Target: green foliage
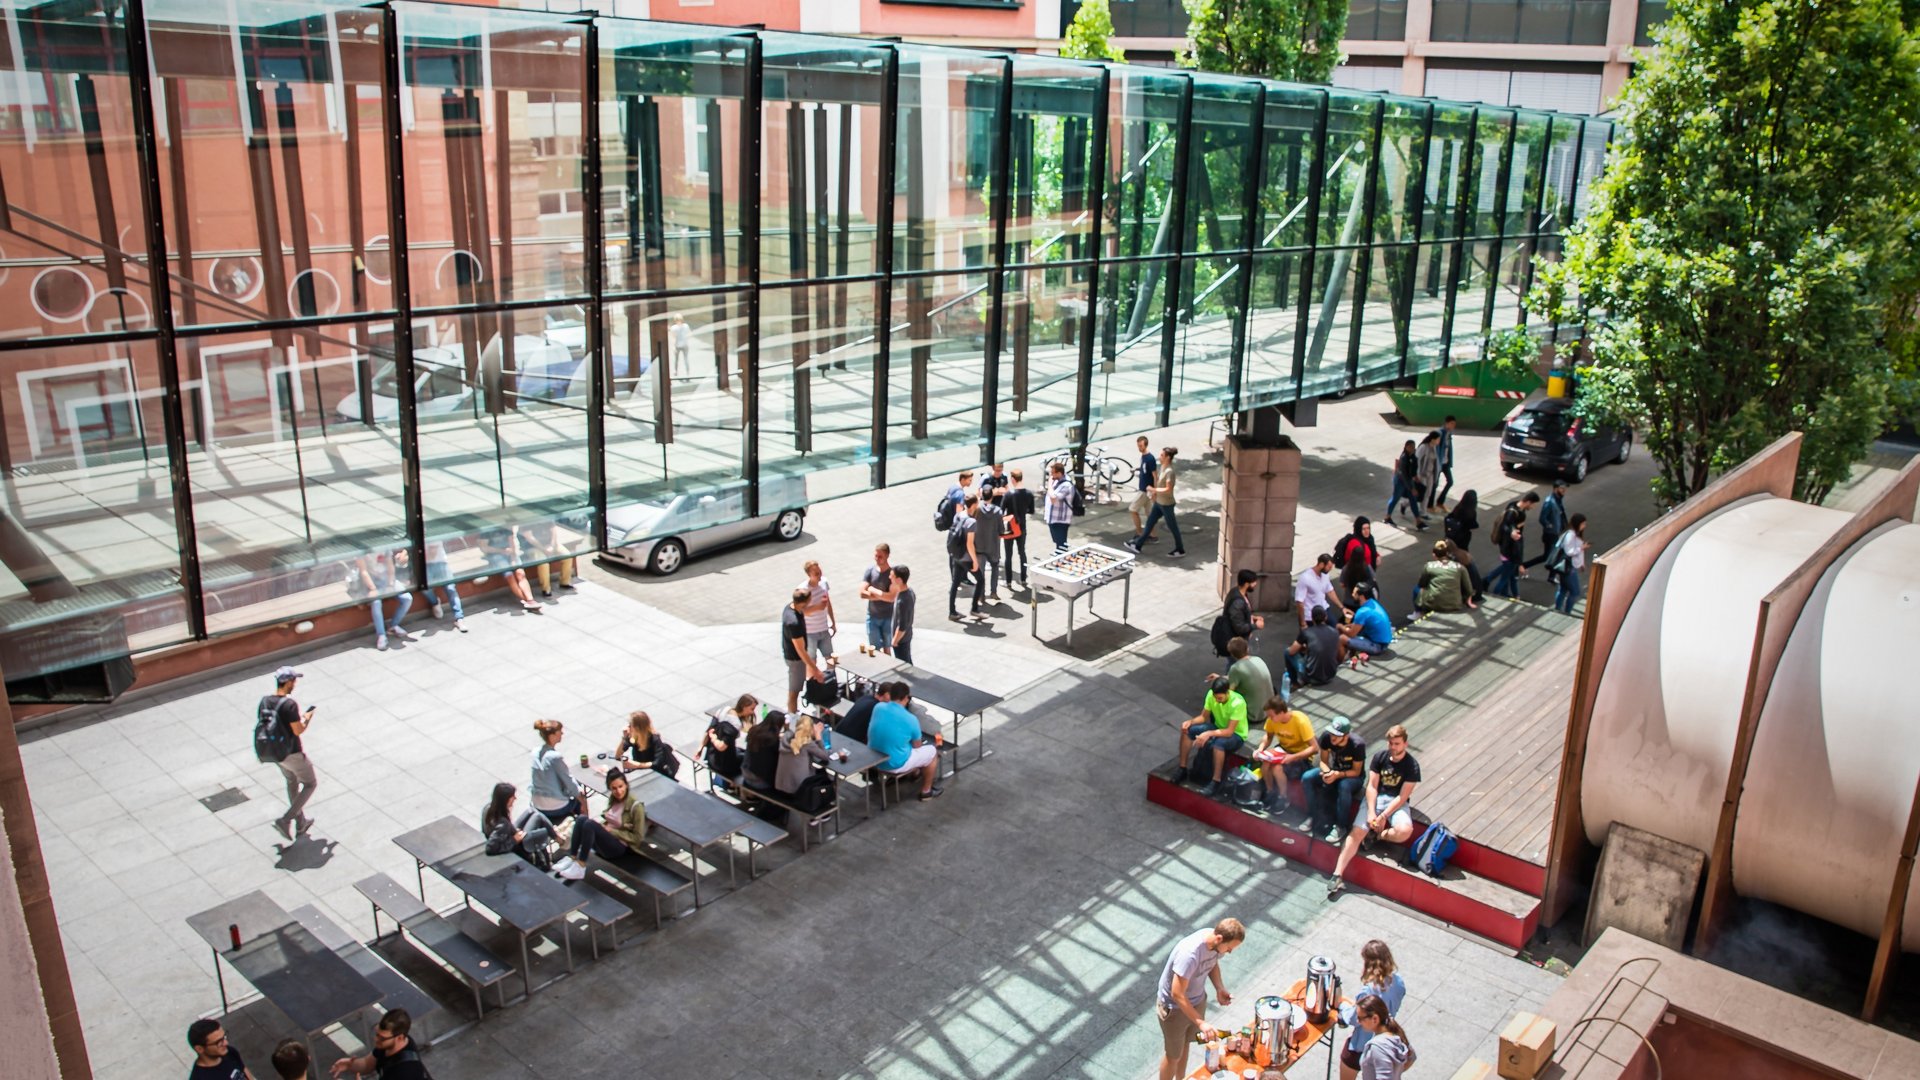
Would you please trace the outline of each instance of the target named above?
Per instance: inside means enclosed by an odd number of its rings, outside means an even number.
[[[1541,353],[1541,341],[1529,333],[1525,326],[1512,326],[1493,334],[1488,338],[1486,356],[1497,375],[1519,379],[1538,378]]]
[[[1109,0],[1084,0],[1066,31],[1060,53],[1063,57],[1086,60],[1104,60],[1119,63],[1126,62],[1125,51],[1111,44],[1110,39],[1115,30],[1112,19]]]
[[[1644,60],[1622,97],[1624,138],[1618,138],[1585,220],[1568,238],[1564,263],[1545,266],[1533,308],[1566,321],[1604,323],[1591,342],[1591,364],[1581,367],[1581,412],[1634,427],[1659,468],[1655,494],[1676,503],[1789,430],[1804,433],[1796,495],[1822,499],[1869,447],[1890,416],[1889,313],[1911,313],[1899,300],[1902,284],[1918,281],[1914,251],[1920,203],[1920,46],[1903,24],[1899,0],[1673,0],[1658,53]]]
[[[1345,33],[1349,0],[1184,0],[1190,19],[1187,51],[1180,56],[1181,64],[1205,71],[1266,77],[1306,83],[1326,83],[1340,59],[1339,45]]]

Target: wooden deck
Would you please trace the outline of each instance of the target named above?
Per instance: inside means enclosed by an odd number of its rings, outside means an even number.
[[[1418,818],[1446,823],[1457,835],[1494,850],[1544,867],[1579,638],[1580,621],[1539,606],[1490,598],[1478,611],[1427,618],[1399,632],[1391,654],[1322,688],[1303,691],[1295,701],[1320,729],[1333,715],[1348,715],[1371,746],[1384,746],[1384,730],[1396,723],[1406,724],[1424,777],[1413,801]]]

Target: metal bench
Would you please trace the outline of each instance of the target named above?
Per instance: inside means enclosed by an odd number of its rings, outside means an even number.
[[[412,1036],[423,1049],[455,1032],[438,1030],[437,1017],[442,1010],[438,1002],[378,955],[351,937],[310,903],[294,909],[289,913],[313,934],[325,948],[333,952],[381,992],[378,1008],[383,1013],[403,1008],[412,1018]]]
[[[433,911],[389,875],[378,873],[358,882],[353,886],[372,904],[376,943],[381,937],[379,915],[384,910],[397,924],[397,933],[405,933],[428,952],[453,969],[473,989],[477,1018],[484,1015],[482,989],[496,986],[501,1005],[506,1004],[502,984],[516,970],[484,946]]]
[[[632,915],[633,911],[627,904],[612,896],[594,889],[588,888],[581,891],[587,905],[580,912],[588,921],[594,959],[598,959],[598,932],[601,927],[609,927],[612,948],[617,951],[619,944],[617,925],[619,921]]]
[[[786,840],[791,835],[787,829],[766,821],[756,821],[755,825],[741,831],[740,835],[747,840],[749,849],[749,863],[750,879],[757,877],[756,855],[758,850]],[[836,834],[838,829],[836,818]]]
[[[674,897],[693,886],[692,872],[673,861],[655,857],[643,850],[614,858],[595,856],[587,863],[589,871],[598,871],[635,891],[648,894],[653,899],[656,927],[663,925],[662,900]]]
[[[740,787],[740,801],[743,807],[750,801],[759,801],[781,808],[791,815],[799,817],[802,822],[801,837],[803,854],[808,850],[810,832],[817,828],[823,844],[826,823],[837,818],[837,805],[811,815],[774,790],[754,787],[743,783]],[[791,830],[761,820],[761,824],[768,825],[784,833]],[[751,861],[752,849],[750,845],[750,877],[754,876]],[[765,835],[764,830],[756,830],[760,832]]]

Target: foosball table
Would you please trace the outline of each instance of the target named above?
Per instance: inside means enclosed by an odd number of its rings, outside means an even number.
[[[1067,600],[1067,647],[1072,646],[1077,601],[1086,596],[1090,613],[1094,613],[1092,594],[1102,587],[1117,581],[1123,583],[1122,623],[1126,622],[1130,612],[1130,581],[1136,557],[1133,553],[1097,544],[1083,544],[1034,564],[1029,574],[1033,587],[1029,594],[1032,637],[1038,638],[1038,592],[1045,591]]]

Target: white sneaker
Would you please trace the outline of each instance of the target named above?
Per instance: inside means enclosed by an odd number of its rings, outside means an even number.
[[[383,634],[376,636],[376,646],[377,650],[384,651],[388,649],[389,645],[388,637]]]
[[[453,624],[454,628],[461,633],[467,633],[468,629],[464,623],[464,619],[456,619]]]
[[[392,637],[396,637],[403,641],[411,640],[413,634],[400,626],[394,625],[389,632]]]
[[[430,602],[430,608],[433,618],[437,620],[443,618],[444,614],[444,606],[438,601]]]
[[[583,864],[569,857],[564,857],[555,864],[555,873],[563,880],[575,881],[584,879],[587,870]]]

